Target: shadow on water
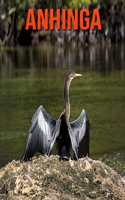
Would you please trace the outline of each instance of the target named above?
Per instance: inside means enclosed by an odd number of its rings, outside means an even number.
[[[118,152],[125,154],[125,82],[125,45],[121,44],[102,46],[74,47],[74,45],[61,47],[57,46],[52,46],[46,43],[41,46],[35,47],[19,47],[0,51],[0,167],[4,166],[5,164],[13,159],[20,159],[23,153],[24,148],[32,116],[36,110],[41,105],[43,105],[45,109],[53,118],[57,119],[64,108],[63,95],[64,79],[68,70],[72,69],[78,73],[82,73],[83,77],[74,79],[70,88],[70,97],[71,113],[70,122],[76,119],[84,108],[88,115],[91,127],[90,134],[90,157],[95,158],[103,157],[106,154],[114,154]]]

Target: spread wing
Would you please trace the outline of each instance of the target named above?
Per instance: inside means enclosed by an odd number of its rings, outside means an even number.
[[[87,155],[89,155],[89,129],[90,127],[88,118],[86,113],[84,109],[83,109],[79,117],[75,121],[67,123],[70,137],[71,139],[72,147],[74,151],[76,159],[81,158]]]
[[[56,133],[55,135],[55,129],[57,132],[57,127],[59,126],[59,122],[57,119],[57,121],[48,115],[47,113],[41,105],[37,110],[32,118],[31,123],[30,130],[29,128],[29,133],[26,144],[24,152],[22,157],[21,162],[26,161],[33,157],[36,152],[40,152],[47,155],[50,154],[56,138],[54,136],[59,133]],[[48,152],[49,150],[49,154]]]

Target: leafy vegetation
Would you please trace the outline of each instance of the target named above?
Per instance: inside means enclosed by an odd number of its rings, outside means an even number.
[[[115,42],[124,38],[124,26],[125,20],[124,4],[125,4],[124,0],[115,0],[115,3],[111,0],[56,0],[8,0],[6,1],[0,0],[0,27],[2,27],[0,30],[0,46],[9,45],[13,45],[17,43],[17,40],[19,44],[28,45],[32,43],[32,39],[33,37],[31,33],[33,31],[31,30],[28,31],[30,32],[24,33],[27,15],[28,9],[33,8],[35,11],[35,16],[36,18],[38,8],[44,9],[48,9],[52,8],[54,9],[61,8],[59,9],[65,8],[65,9],[69,8],[73,9],[77,8],[78,9],[87,8],[91,10],[95,7],[96,9],[98,3],[100,10],[100,16],[103,21],[104,19],[103,26],[103,32],[101,35],[100,32],[96,33],[95,39],[96,38],[98,33],[98,38],[102,38],[98,40],[103,40],[107,39],[107,41],[111,41]],[[96,40],[90,41],[93,39],[89,38],[90,34],[89,33],[86,40],[92,42],[93,44]],[[21,37],[20,41],[18,39],[19,34]],[[104,35],[108,33],[108,36]],[[22,39],[23,38],[25,38],[25,41]],[[21,32],[22,30],[23,34],[19,32]],[[117,14],[117,18],[115,17]],[[86,41],[83,42],[86,43]],[[107,25],[108,22],[108,27]]]

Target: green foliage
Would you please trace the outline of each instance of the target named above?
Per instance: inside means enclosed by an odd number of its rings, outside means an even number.
[[[90,5],[92,3],[97,3],[97,0],[67,0],[69,1],[65,0],[51,0],[47,1],[49,0],[44,0],[44,2],[46,2],[50,9],[52,5],[55,5],[59,8],[69,8],[73,9],[78,8],[78,9],[86,6],[86,7]],[[41,4],[43,2],[40,0],[29,0],[30,4],[33,6],[37,4]],[[19,1],[21,0],[17,0]]]
[[[23,9],[24,10],[25,9],[26,1],[25,0],[19,1],[21,0],[16,0],[16,4],[17,4],[19,9]]]
[[[6,1],[3,1],[3,3],[0,8],[0,16],[5,14],[6,18],[6,21],[10,23],[11,24],[12,19],[12,15],[10,16],[8,16],[9,11],[14,7],[15,7],[17,11],[16,20],[16,26],[21,28],[24,24],[24,19],[26,19],[27,13],[27,9],[30,8],[35,8],[36,10],[39,8],[43,9],[48,8],[48,9],[52,8],[56,9],[57,8],[63,9],[61,8],[68,8],[75,9],[75,8],[79,9],[83,8],[87,8],[92,4],[94,4],[99,3],[106,11],[108,3],[109,4],[112,3],[112,0],[67,0],[30,0],[11,0]],[[121,4],[124,0],[116,0],[114,1],[118,4]],[[1,17],[0,20],[1,22]]]
[[[71,9],[77,8],[78,8],[78,9],[83,7],[88,6],[92,3],[97,3],[97,0],[92,0],[94,1],[90,0],[72,0],[68,1],[69,3],[68,2],[68,7],[73,8]]]
[[[23,0],[10,0],[12,1],[7,1],[4,3],[3,4],[0,9],[0,14],[6,14],[14,7],[16,7],[17,11],[21,10],[25,10],[26,4],[27,1]]]
[[[33,6],[39,3],[41,1],[39,0],[29,0],[29,3]]]

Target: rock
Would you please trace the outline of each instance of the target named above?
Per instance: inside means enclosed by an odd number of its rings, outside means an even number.
[[[59,161],[59,156],[51,156],[49,157],[45,156],[41,156],[38,158],[34,157],[31,161],[20,163],[20,161],[13,161],[0,170],[0,199],[27,199],[25,200],[32,199],[53,199],[51,200],[60,199],[121,199],[125,199],[125,182],[123,178],[116,172],[111,168],[105,164],[100,161],[94,160],[88,157],[80,159],[79,161],[75,161],[71,160],[67,161]]]

